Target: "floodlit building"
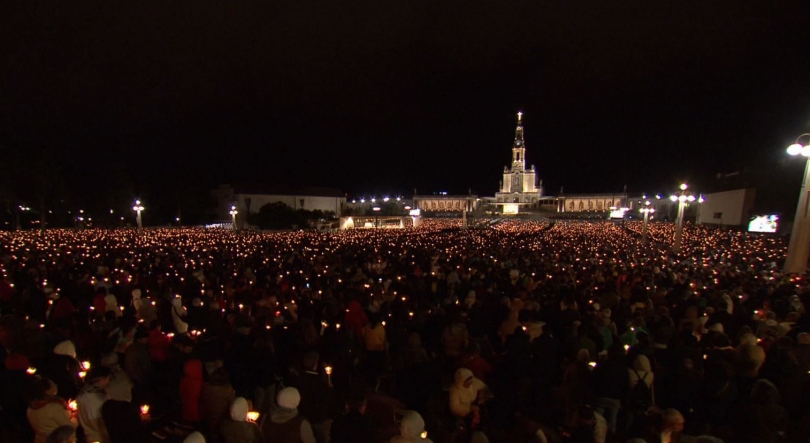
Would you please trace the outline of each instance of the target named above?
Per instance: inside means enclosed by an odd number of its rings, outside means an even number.
[[[517,214],[522,206],[537,206],[542,196],[542,181],[538,182],[534,164],[527,170],[525,155],[526,151],[522,118],[522,112],[518,112],[517,125],[512,150],[512,160],[511,167],[505,165],[499,191],[495,196],[495,205],[502,207],[502,214]]]
[[[261,184],[225,184],[212,191],[212,195],[217,202],[217,217],[228,221],[230,208],[234,205],[240,214],[248,214],[257,213],[265,205],[272,203],[283,203],[295,210],[303,209],[311,211],[316,210],[334,213],[339,216],[346,203],[345,194],[339,190],[331,188],[312,186],[277,186]]]

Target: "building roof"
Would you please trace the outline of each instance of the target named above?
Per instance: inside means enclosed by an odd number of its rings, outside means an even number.
[[[318,186],[307,186],[259,183],[234,183],[229,185],[233,190],[234,194],[274,195],[316,196],[321,197],[345,197],[345,195],[341,190],[333,188]]]

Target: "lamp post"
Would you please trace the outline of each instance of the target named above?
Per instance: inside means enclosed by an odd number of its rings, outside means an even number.
[[[787,153],[792,156],[796,156],[801,155],[807,158],[804,175],[800,190],[794,222],[788,248],[784,269],[785,273],[800,274],[806,272],[810,245],[810,226],[807,225],[810,220],[808,212],[810,208],[808,201],[810,197],[810,142],[804,145],[798,141],[803,137],[810,137],[810,133],[805,133],[800,135],[794,144],[790,145],[787,149]]]
[[[651,207],[650,208],[651,202],[647,199],[644,204],[646,205],[638,210],[643,214],[643,227],[642,244],[647,246],[648,242],[648,221],[649,215],[655,212],[655,208]]]
[[[231,215],[232,221],[232,230],[235,231],[237,230],[236,217],[238,213],[238,212],[235,205],[230,208],[229,214]]]
[[[378,227],[378,214],[381,209],[380,207],[376,206],[375,206],[371,209],[374,211],[375,217],[375,229],[379,228]],[[371,200],[374,201],[374,199]]]
[[[142,219],[141,214],[144,209],[145,209],[140,200],[136,200],[134,205],[132,209],[137,212],[136,213],[136,219],[139,233],[140,232],[142,232]]]
[[[683,220],[684,212],[687,202],[692,202],[697,199],[691,193],[687,191],[688,185],[684,183],[680,185],[680,192],[676,195],[670,196],[670,200],[674,202],[678,202],[678,209],[676,221],[676,233],[675,242],[673,247],[673,251],[676,255],[680,253],[682,240],[683,228]]]

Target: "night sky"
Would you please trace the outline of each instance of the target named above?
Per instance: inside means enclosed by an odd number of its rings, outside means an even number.
[[[393,1],[361,2],[296,0],[239,2],[4,2],[0,8],[0,144],[7,159],[27,152],[49,152],[77,202],[101,187],[118,184],[153,202],[184,189],[206,192],[219,183],[255,181],[333,186],[355,195],[446,191],[492,195],[510,158],[516,111],[524,111],[528,163],[536,165],[548,193],[602,192],[670,190],[682,179],[709,186],[716,173],[767,168],[798,187],[802,165],[784,160],[784,148],[803,132],[810,132],[810,1],[614,2],[524,1]]]

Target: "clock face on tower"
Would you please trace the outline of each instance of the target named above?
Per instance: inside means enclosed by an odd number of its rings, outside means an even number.
[[[521,141],[517,141],[516,144],[518,146],[522,145],[522,142]]]

